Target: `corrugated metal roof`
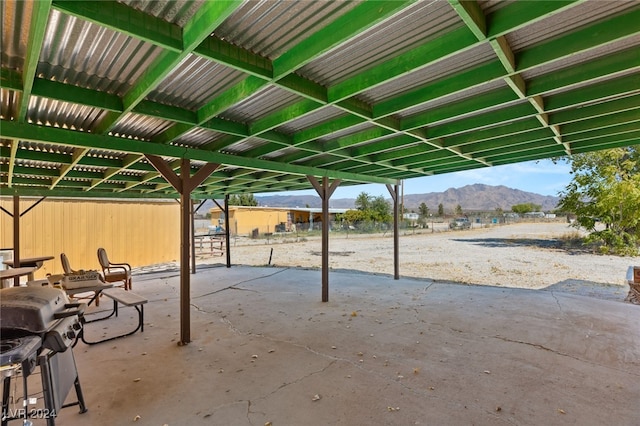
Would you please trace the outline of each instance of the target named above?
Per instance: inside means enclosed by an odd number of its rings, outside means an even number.
[[[263,139],[254,137],[246,139],[242,142],[233,144],[222,149],[223,152],[231,154],[241,154],[252,149],[267,145],[269,142]]]
[[[512,3],[518,0],[479,0],[478,3],[482,9],[485,14],[488,15],[498,10],[507,6]]]
[[[356,7],[360,1],[286,1],[253,0],[247,1],[230,16],[213,34],[247,50],[270,59],[275,59],[312,33],[320,29],[341,15]]]
[[[156,0],[152,1],[142,0],[119,0],[119,2],[126,4],[135,9],[150,15],[175,24],[182,27],[192,18],[206,0]]]
[[[146,115],[130,113],[125,116],[112,130],[111,133],[115,136],[132,138],[144,140],[152,140],[154,136],[158,135],[172,126],[172,122],[152,117]]]
[[[344,111],[331,105],[329,105],[318,109],[311,113],[290,121],[276,129],[286,134],[292,134],[301,130],[313,127],[320,124],[336,118],[343,117],[347,115]]]
[[[571,32],[571,31],[587,27],[592,23],[603,20],[609,17],[615,16],[625,11],[638,6],[638,1],[589,1],[567,9],[551,16],[544,20],[539,21],[508,34],[506,37],[513,52],[517,53],[526,48]]]
[[[235,105],[229,108],[223,113],[219,115],[221,118],[242,123],[258,120],[278,110],[291,105],[296,102],[302,100],[300,96],[285,90],[278,86],[266,86]]]
[[[341,129],[330,133],[316,140],[323,142],[334,140],[343,137],[355,134],[368,130],[372,129],[376,129],[377,127],[368,122],[364,122],[345,129]]]
[[[496,79],[484,84],[475,86],[466,90],[456,92],[416,106],[396,115],[400,119],[410,118],[412,116],[430,111],[436,110],[446,105],[450,105],[465,100],[472,99],[480,95],[494,92],[498,89],[508,87],[504,80]],[[458,119],[459,115],[455,117],[451,119]],[[504,107],[499,104],[498,108]],[[476,114],[480,110],[475,110]]]
[[[46,143],[42,143],[25,141],[20,141],[18,145],[20,149],[31,151],[47,153],[64,154],[71,154],[74,152],[74,148],[69,146],[63,145],[55,145]]]
[[[392,17],[387,21],[360,34],[336,49],[320,57],[301,68],[300,73],[312,80],[326,86],[336,84],[364,70],[422,44],[442,33],[449,31],[462,25],[457,15],[447,3],[439,1],[416,2],[416,3]]]
[[[18,104],[19,96],[19,92],[7,90],[4,88],[0,88],[0,118],[6,120],[16,116],[16,108]]]
[[[147,96],[149,100],[160,103],[179,107],[194,111],[206,104],[208,100],[217,97],[229,87],[241,82],[246,77],[245,73],[194,55],[189,55],[173,72],[168,75],[160,85]]]
[[[636,51],[639,44],[640,46],[640,33],[596,48],[574,54],[562,60],[548,63],[542,65],[522,72],[522,75],[525,80],[530,80],[545,74],[549,74],[564,69],[577,68],[582,64],[588,64],[595,60],[605,57],[609,55],[627,50],[632,51]]]
[[[195,128],[182,135],[181,137],[177,138],[175,142],[178,144],[188,146],[197,147],[211,143],[221,139],[227,136],[223,133],[216,132],[206,129],[199,128]]]
[[[28,39],[29,21],[32,14],[33,6],[33,2],[15,2],[1,1],[0,8],[2,20],[2,37],[3,43],[0,52],[0,62],[3,67],[20,70],[23,68],[24,59],[26,52]]]
[[[163,51],[158,47],[104,27],[52,10],[38,66],[38,74],[46,79],[123,96],[153,63]]]
[[[375,104],[423,86],[427,86],[431,83],[436,82],[442,78],[451,77],[451,70],[455,70],[458,73],[471,69],[495,60],[495,53],[490,45],[479,45],[464,51],[458,54],[448,57],[437,63],[402,76],[388,83],[378,86],[371,90],[361,93],[356,97],[368,103]]]
[[[27,120],[32,123],[43,125],[68,128],[74,130],[85,131],[89,131],[101,120],[105,113],[104,110],[74,103],[64,102],[51,99],[34,96],[30,98],[27,114]]]

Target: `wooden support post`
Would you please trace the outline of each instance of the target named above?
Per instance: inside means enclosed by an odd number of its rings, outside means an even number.
[[[399,198],[398,183],[392,187],[391,185],[386,185],[389,192],[393,200],[394,229],[394,279],[398,281],[400,276],[399,269],[399,201],[398,203]]]
[[[20,217],[21,219],[20,210],[20,197],[14,194],[13,199],[13,256],[14,268],[20,268]],[[14,277],[14,286],[20,286],[20,277]]]
[[[190,275],[188,266],[190,257],[191,227],[190,218],[191,204],[190,191],[186,190],[184,183],[190,176],[190,161],[184,158],[181,163],[180,172],[183,184],[180,199],[181,203],[180,218],[181,229],[180,262],[180,276],[181,280],[180,295],[181,344],[187,344],[191,341],[190,334]]]
[[[190,208],[190,222],[191,252],[190,260],[191,258],[191,273],[194,274],[196,273],[196,266],[195,243],[194,237],[195,233],[195,220],[194,216],[193,202],[190,200],[189,204]]]
[[[189,268],[191,237],[191,192],[218,168],[220,164],[208,163],[202,166],[192,177],[190,171],[190,162],[187,158],[181,160],[179,177],[161,157],[145,154],[146,158],[153,166],[174,188],[180,195],[181,208],[180,215],[181,241],[180,253],[180,338],[179,345],[186,345],[191,341],[190,332],[190,277]]]
[[[322,201],[322,265],[321,269],[322,279],[322,302],[328,302],[329,298],[329,219],[329,201],[332,194],[339,185],[341,181],[337,178],[330,186],[329,184],[328,177],[324,176],[321,185],[314,176],[306,176],[316,190]]]
[[[224,202],[225,220],[225,233],[226,255],[226,267],[229,268],[231,267],[230,248],[230,230],[229,207],[229,194],[225,194]]]

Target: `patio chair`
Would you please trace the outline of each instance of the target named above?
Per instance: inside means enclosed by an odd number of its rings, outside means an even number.
[[[132,286],[131,279],[131,266],[127,263],[114,263],[110,262],[106,251],[104,248],[99,248],[97,252],[98,259],[103,271],[105,281],[111,283],[122,282],[125,290],[131,290]]]

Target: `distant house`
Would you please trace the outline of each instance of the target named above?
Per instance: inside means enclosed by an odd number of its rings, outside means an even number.
[[[405,213],[403,214],[403,218],[404,220],[413,221],[417,221],[419,218],[419,214],[417,213]]]
[[[232,235],[246,235],[267,234],[278,232],[305,231],[311,229],[321,229],[322,223],[322,208],[304,208],[249,206],[229,206],[229,230]],[[224,226],[224,212],[217,207],[210,208],[212,224],[215,226],[220,225]],[[329,209],[330,222],[335,220],[335,214],[345,213],[348,209]]]
[[[528,212],[523,214],[523,217],[528,218],[543,218],[545,217],[545,213],[543,212],[537,211],[539,212]]]

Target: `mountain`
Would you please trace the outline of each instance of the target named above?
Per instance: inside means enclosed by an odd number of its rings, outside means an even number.
[[[474,184],[458,188],[450,188],[443,192],[435,192],[419,194],[404,194],[404,204],[407,210],[417,210],[419,205],[424,202],[431,211],[437,211],[438,205],[442,203],[445,211],[453,211],[458,204],[465,211],[492,211],[498,208],[509,211],[513,205],[528,203],[540,205],[544,211],[550,211],[556,208],[559,201],[558,197],[542,195],[501,186],[493,186],[481,184]],[[321,199],[315,195],[274,195],[272,196],[255,196],[259,206],[280,207],[302,207],[321,208]],[[355,198],[332,199],[330,201],[331,208],[354,208]],[[199,213],[206,213],[213,205],[212,201],[208,201],[199,209]],[[390,203],[391,197],[385,197]]]
[[[501,186],[493,186],[481,184],[475,184],[457,188],[450,188],[443,192],[438,192],[419,194],[404,195],[404,204],[407,209],[416,209],[423,201],[433,212],[441,202],[446,210],[453,210],[459,204],[463,210],[484,211],[490,211],[500,208],[506,211],[511,210],[512,205],[531,203],[543,206],[541,210],[548,211],[555,209],[559,201],[558,197],[542,195]]]

